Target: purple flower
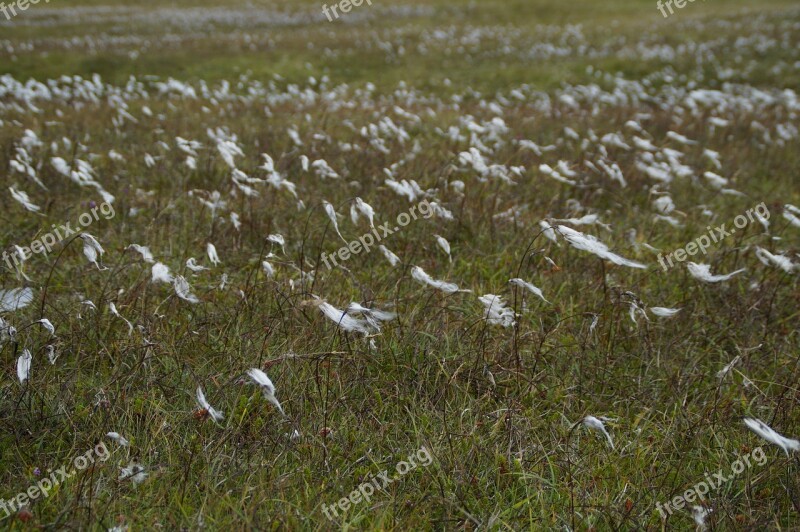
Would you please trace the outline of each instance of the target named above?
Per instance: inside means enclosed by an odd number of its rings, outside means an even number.
[[[41,470],[37,467],[36,467],[33,472],[34,475],[38,477],[39,476],[41,475]]]
[[[96,206],[96,202],[92,200],[92,201],[89,202],[89,207],[91,208],[95,208]]]

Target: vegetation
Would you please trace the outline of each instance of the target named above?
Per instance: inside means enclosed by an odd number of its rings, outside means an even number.
[[[105,251],[93,265],[83,250],[92,243],[75,234],[17,267],[0,261],[0,290],[32,288],[31,304],[0,312],[0,499],[9,500],[104,441],[111,452],[1,522],[10,529],[401,529],[688,529],[698,526],[689,507],[663,518],[656,508],[760,445],[768,456],[707,495],[702,526],[726,529],[797,529],[800,506],[797,459],[749,431],[742,418],[759,418],[788,438],[800,435],[798,400],[800,219],[798,114],[800,10],[789,0],[696,2],[664,20],[652,1],[524,0],[375,2],[329,24],[318,2],[146,2],[54,1],[33,6],[2,27],[0,98],[0,241],[8,254],[81,215],[113,196],[114,215],[84,227]],[[377,227],[424,201],[437,204],[433,216],[412,221],[381,242],[402,261],[393,266],[380,249],[358,253],[329,270],[320,258],[372,231],[366,218],[350,219],[356,197],[373,207]],[[769,223],[752,222],[689,260],[710,266],[715,275],[745,270],[723,283],[705,283],[680,264],[664,272],[657,259],[764,202]],[[330,521],[322,510],[425,446],[434,458]],[[366,334],[348,330],[321,312],[323,301],[342,311],[352,302],[397,314]],[[544,232],[542,222],[592,235],[620,256],[648,268],[619,266],[571,243],[558,231]],[[184,277],[198,302],[180,296],[130,244],[146,245],[172,278]],[[253,367],[268,373],[284,416],[245,372]],[[510,310],[494,321],[479,297],[500,295]],[[419,282],[413,267],[460,288],[453,294]],[[197,386],[224,419],[216,423],[195,400]],[[18,361],[27,349],[32,355],[30,374],[21,383]],[[601,420],[613,443],[584,422],[588,415]],[[22,190],[38,212],[31,212],[9,189]],[[540,297],[510,280],[521,279],[543,290]],[[105,435],[111,431],[129,440],[126,447]],[[667,319],[652,308],[681,309]],[[148,476],[130,479],[133,462]],[[324,201],[339,214],[335,229]],[[55,337],[36,321],[52,321]],[[339,176],[324,177],[322,161]],[[435,237],[445,238],[452,261]]]

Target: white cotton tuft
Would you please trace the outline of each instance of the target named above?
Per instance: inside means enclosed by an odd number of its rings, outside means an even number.
[[[612,449],[614,449],[614,445],[612,439],[610,435],[607,431],[602,421],[593,416],[586,416],[582,421],[583,424],[593,430],[600,432],[605,435]]]
[[[148,263],[154,263],[154,258],[150,250],[147,246],[143,246],[136,244],[132,244],[128,246],[128,249],[132,249],[141,255],[143,260]]]
[[[179,298],[191,303],[199,303],[199,299],[191,292],[191,288],[189,284],[184,277],[179,275],[174,280],[174,287],[175,291]]]
[[[46,348],[48,352],[47,355],[48,355],[48,359],[51,365],[54,365],[59,355],[56,353],[55,348],[53,345],[47,345]]]
[[[599,322],[599,315],[595,314],[593,317],[592,321],[589,328],[589,334],[593,333],[597,326]]]
[[[450,262],[452,262],[451,250],[449,242],[443,237],[439,235],[434,235],[435,238],[440,248],[446,253],[448,257]]]
[[[634,268],[647,269],[646,265],[633,261],[624,258],[611,252],[606,244],[600,242],[597,238],[590,235],[586,235],[563,225],[558,225],[558,231],[574,248],[585,251],[618,265]]]
[[[649,322],[647,315],[643,309],[639,307],[636,301],[630,301],[629,304],[630,306],[629,311],[629,315],[634,324],[637,324],[636,315],[638,313],[642,315]]]
[[[302,146],[304,142],[300,139],[300,135],[295,128],[291,127],[286,129],[286,133],[288,134],[290,139],[294,142],[295,146]]]
[[[131,461],[127,467],[121,468],[118,480],[129,480],[136,486],[145,481],[148,475],[143,466],[135,461]]]
[[[332,179],[337,179],[340,177],[338,173],[330,167],[326,161],[322,159],[312,161],[311,167],[315,172],[317,176],[321,179],[331,178]]]
[[[186,267],[193,272],[197,272],[201,271],[208,270],[208,268],[203,266],[201,266],[196,263],[196,259],[192,257],[190,257],[186,262]]]
[[[374,209],[360,198],[357,197],[351,207],[351,219],[355,225],[357,223],[360,215],[366,217],[369,221],[370,226],[374,229],[374,221],[375,213]]]
[[[379,332],[381,328],[381,322],[394,320],[397,315],[393,312],[376,309],[370,309],[352,301],[346,310],[349,315],[363,315],[369,326],[377,332]]]
[[[328,318],[344,330],[348,332],[358,332],[367,335],[373,332],[373,327],[365,320],[352,317],[345,312],[322,300],[318,305],[321,312]]]
[[[262,260],[262,268],[267,276],[271,278],[275,276],[275,270],[271,263],[267,262],[269,261],[264,260],[263,262]]]
[[[153,265],[151,271],[152,276],[151,278],[151,282],[156,283],[160,282],[167,283],[172,283],[174,279],[170,272],[169,268],[164,264],[160,262]]]
[[[109,302],[109,308],[112,314],[117,317],[125,321],[129,328],[129,335],[132,333],[133,329],[133,325],[119,313],[114,303],[113,302]]]
[[[729,180],[713,172],[708,171],[703,174],[705,179],[709,182],[711,186],[715,188],[720,189],[726,186],[729,182]]]
[[[383,182],[392,189],[397,194],[408,198],[409,202],[414,202],[419,197],[424,197],[425,193],[415,180],[408,181],[404,179],[399,182],[392,179],[387,179]]]
[[[50,334],[54,336],[55,334],[55,328],[51,322],[48,319],[44,318],[37,321],[50,333]]]
[[[215,266],[221,262],[217,253],[215,246],[209,242],[207,245],[207,255],[211,263]]]
[[[239,215],[235,212],[231,212],[230,215],[230,219],[235,229],[235,230],[239,231],[242,225],[240,219]]]
[[[204,395],[202,388],[198,386],[196,393],[196,397],[197,401],[201,408],[208,412],[211,417],[215,423],[224,420],[224,415],[220,412],[216,410],[209,404]]]
[[[669,138],[679,143],[686,145],[697,145],[698,143],[697,141],[691,140],[686,137],[682,135],[672,131],[668,131],[666,135],[668,139]]]
[[[781,435],[760,420],[751,418],[745,418],[744,423],[754,432],[765,440],[782,448],[788,457],[789,453],[789,450],[796,451],[800,451],[800,443],[798,440],[787,438]]]
[[[491,294],[487,294],[478,298],[485,308],[484,319],[490,324],[495,325],[499,325],[505,328],[512,327],[515,323],[515,316],[513,310],[507,307],[501,296]]]
[[[428,201],[429,209],[433,214],[442,219],[450,221],[454,220],[454,217],[451,211],[450,211],[436,202],[434,201]]]
[[[379,249],[383,254],[387,260],[393,267],[400,263],[401,261],[398,256],[391,251],[383,245],[379,245]]]
[[[770,223],[768,217],[765,217],[757,212],[758,211],[753,211],[753,213],[755,217],[763,227],[765,232],[768,232]]]
[[[756,255],[759,260],[763,264],[768,266],[773,265],[788,273],[792,273],[799,267],[784,255],[775,255],[764,249],[756,246]]]
[[[105,269],[98,264],[98,258],[106,253],[94,236],[84,232],[79,235],[82,239],[84,243],[83,248],[83,253],[89,262],[95,264],[100,270]]]
[[[451,294],[459,291],[459,287],[455,284],[434,279],[421,268],[417,266],[414,266],[411,271],[412,278],[423,284],[426,284],[447,293]]]
[[[603,160],[598,160],[598,164],[602,169],[608,176],[608,177],[617,182],[624,188],[627,187],[627,183],[621,170],[617,163],[606,164]]]
[[[555,243],[558,243],[557,235],[553,227],[546,221],[543,220],[539,222],[539,225],[543,231],[544,236]]]
[[[693,505],[692,508],[692,515],[695,522],[699,531],[703,531],[706,530],[707,526],[705,522],[707,517],[712,511],[712,509],[697,505]]]
[[[25,287],[27,288],[17,288],[6,290],[0,290],[0,313],[13,312],[29,305],[33,299],[33,289]]]
[[[529,291],[544,301],[544,302],[549,303],[545,298],[541,289],[530,283],[519,278],[509,279],[510,284],[523,288]]]
[[[247,371],[248,376],[260,387],[265,398],[278,409],[281,414],[285,415],[281,405],[275,396],[276,392],[276,388],[265,372],[257,368],[253,368]]]
[[[664,215],[668,215],[675,211],[676,207],[671,197],[665,195],[657,198],[653,201],[653,205],[656,211],[660,214]]]
[[[336,232],[343,241],[347,244],[347,242],[341,234],[339,230],[337,218],[337,214],[332,204],[327,201],[323,201],[323,205],[326,213],[328,217],[332,223],[334,228]]]
[[[741,360],[741,356],[737,355],[733,360],[719,371],[717,373],[717,377],[721,379],[725,377],[737,363]]]
[[[704,264],[699,264],[692,262],[687,263],[687,268],[690,274],[693,277],[701,281],[711,283],[716,283],[726,281],[747,270],[744,268],[725,275],[712,275],[710,271],[710,265]]]
[[[9,187],[12,197],[18,202],[23,205],[25,209],[31,212],[38,213],[41,209],[40,207],[32,203],[29,197],[25,191],[18,190],[13,187]]]
[[[114,441],[119,445],[123,447],[129,446],[129,441],[123,436],[116,432],[109,432],[105,435]]]
[[[784,204],[783,218],[790,222],[789,223],[795,227],[800,227],[800,208],[794,206],[790,204]]]
[[[575,181],[567,178],[562,175],[547,164],[540,164],[539,169],[540,172],[552,178],[557,181],[567,184],[571,185],[575,185],[579,184]]]
[[[267,241],[277,244],[281,247],[282,252],[285,254],[285,241],[284,237],[280,234],[271,234],[266,237]]]
[[[650,307],[649,309],[651,313],[659,317],[668,318],[674,316],[682,310],[680,308],[676,309],[663,307]]]
[[[604,228],[609,229],[608,225],[601,222],[598,214],[588,214],[578,218],[557,219],[553,221],[565,223],[569,223],[573,225],[599,225]]]
[[[17,375],[20,381],[20,383],[24,383],[29,377],[31,366],[32,361],[32,357],[31,353],[28,349],[24,349],[23,352],[17,361]]]

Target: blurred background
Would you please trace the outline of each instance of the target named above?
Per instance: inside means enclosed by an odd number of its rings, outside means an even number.
[[[0,61],[2,71],[19,79],[98,74],[107,82],[123,83],[131,76],[153,75],[186,80],[234,80],[243,73],[257,79],[272,79],[277,75],[290,82],[305,82],[309,76],[329,76],[332,83],[373,82],[377,87],[394,88],[401,80],[423,89],[428,85],[445,89],[448,84],[485,91],[526,82],[545,90],[567,83],[584,83],[592,71],[617,72],[637,79],[673,63],[676,69],[701,68],[711,58],[718,63],[747,60],[728,53],[736,44],[743,22],[787,18],[787,10],[797,14],[797,1],[787,0],[693,2],[664,19],[654,0],[485,0],[373,1],[371,7],[365,3],[330,23],[323,13],[323,1],[214,2],[208,1],[136,2],[54,0],[33,5],[8,21],[0,14]],[[758,76],[748,81],[797,87],[798,70],[772,71],[780,52],[756,69]],[[702,47],[690,44],[703,41]]]

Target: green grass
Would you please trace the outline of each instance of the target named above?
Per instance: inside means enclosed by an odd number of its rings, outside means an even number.
[[[752,2],[730,1],[691,5],[664,20],[651,0],[628,2],[598,2],[587,0],[566,3],[516,0],[473,2],[409,2],[402,5],[432,8],[432,16],[398,18],[385,16],[385,9],[399,4],[376,4],[361,11],[373,17],[367,22],[346,25],[343,18],[334,23],[316,22],[289,27],[243,27],[220,25],[207,36],[193,34],[182,45],[154,46],[139,50],[136,60],[129,57],[130,47],[99,47],[86,54],[52,48],[50,39],[63,39],[85,35],[138,36],[146,40],[156,39],[165,30],[158,25],[132,21],[110,26],[98,23],[48,27],[45,36],[39,26],[12,27],[7,33],[7,39],[37,42],[37,52],[6,57],[5,71],[18,78],[48,79],[64,74],[87,76],[97,73],[113,83],[125,83],[130,76],[153,75],[191,80],[216,80],[233,78],[250,71],[256,79],[269,80],[275,73],[297,83],[308,77],[307,63],[341,83],[377,83],[386,90],[403,80],[417,87],[446,76],[463,88],[492,91],[514,84],[529,83],[547,89],[556,87],[559,83],[585,81],[585,67],[598,65],[597,60],[556,58],[543,61],[512,58],[498,62],[492,58],[479,58],[476,64],[460,55],[444,56],[439,49],[422,56],[414,50],[417,32],[454,25],[463,28],[489,26],[521,31],[531,43],[536,42],[542,25],[581,24],[591,43],[609,42],[622,36],[631,40],[645,32],[664,35],[665,41],[675,43],[698,37],[697,32],[683,27],[688,20],[745,19],[744,13],[755,13]],[[399,31],[409,33],[408,55],[387,63],[385,54],[364,50],[361,43],[376,32]],[[322,16],[318,2],[286,3],[260,1],[249,5],[273,10]],[[601,60],[599,67],[613,67],[628,75],[640,75],[650,70],[647,64]],[[250,50],[238,36],[242,32],[274,41],[274,46]],[[784,0],[772,0],[759,4],[757,13],[770,14],[793,4]],[[160,3],[143,4],[142,13],[165,7]],[[62,2],[58,6],[93,6],[93,2]],[[342,55],[337,58],[324,57],[321,52],[327,47]],[[764,73],[770,84],[783,78]],[[738,35],[728,29],[722,34],[732,39]],[[796,69],[788,86],[797,86]],[[765,71],[777,57],[766,58]],[[182,29],[169,31],[182,36]],[[103,6],[116,5],[112,2],[101,2]],[[32,9],[22,15],[34,14]]]
[[[237,529],[546,530],[692,529],[691,512],[680,509],[664,523],[655,508],[761,445],[769,461],[748,469],[708,495],[714,529],[797,529],[797,461],[750,433],[740,419],[758,416],[786,436],[798,436],[798,276],[758,262],[755,245],[797,260],[800,230],[781,217],[785,204],[800,205],[798,139],[766,145],[758,123],[774,138],[797,123],[788,99],[759,108],[690,113],[681,101],[691,87],[736,92],[726,81],[770,92],[799,89],[796,25],[800,14],[791,1],[694,3],[664,21],[652,2],[450,1],[403,3],[435,8],[431,17],[380,17],[350,25],[310,22],[294,27],[217,27],[166,45],[163,26],[133,22],[2,28],[15,51],[0,50],[3,71],[19,80],[98,75],[111,87],[125,86],[134,75],[147,95],[126,101],[132,120],[114,124],[120,110],[108,91],[94,103],[78,98],[35,103],[36,111],[11,94],[0,95],[0,132],[0,239],[4,250],[31,242],[58,224],[76,220],[100,195],[57,174],[50,158],[91,160],[99,182],[116,197],[114,217],[86,228],[105,248],[102,271],[87,262],[80,238],[25,263],[26,281],[0,262],[0,290],[29,285],[36,293],[29,307],[2,315],[18,330],[16,341],[0,341],[0,498],[7,500],[38,482],[34,470],[58,469],[104,440],[112,456],[69,479],[30,506],[30,521],[15,515],[0,522],[9,529]],[[418,219],[382,242],[403,260],[394,269],[376,249],[329,271],[319,258],[342,247],[320,203],[333,203],[346,241],[364,235],[370,226],[349,221],[350,201],[359,196],[374,207],[379,223],[392,222],[413,205],[386,186],[384,170],[407,156],[418,142],[418,152],[393,171],[397,179],[417,180],[455,219]],[[679,149],[696,175],[660,185],[637,168],[637,152],[607,148],[628,182],[626,189],[586,168],[601,159],[594,141],[583,147],[564,133],[570,127],[583,139],[618,132],[632,143],[632,119],[641,121],[655,145]],[[719,274],[746,267],[747,272],[723,284],[702,284],[681,266],[664,273],[646,243],[667,254],[762,202],[771,210],[769,236],[756,222],[697,257]],[[541,219],[577,217],[591,212],[611,227],[582,226],[622,256],[649,264],[647,271],[621,267],[540,235]],[[245,153],[236,163],[248,176],[265,178],[260,153],[268,153],[304,202],[260,183],[258,198],[242,195],[205,130],[227,127]],[[499,115],[508,131],[488,155],[489,163],[526,167],[513,186],[459,167],[458,154],[471,146],[466,117],[487,127]],[[424,445],[434,458],[429,466],[417,468],[331,522],[322,510]],[[342,309],[351,301],[398,313],[372,341],[343,331],[319,312],[315,295]],[[558,100],[568,86],[592,84],[611,99],[615,76],[648,81],[647,98],[570,104]],[[566,29],[539,25],[579,25],[587,47],[609,51],[598,58],[576,53],[543,58],[523,55],[542,42],[559,44]],[[170,285],[151,283],[151,267],[127,246],[148,245],[156,259],[187,279],[201,303],[181,301]],[[237,98],[160,95],[148,75],[217,88],[226,81]],[[30,151],[46,191],[9,167],[25,128],[35,131],[44,144]],[[518,315],[514,328],[489,325],[477,297],[501,294]],[[384,133],[389,155],[369,143],[360,130],[388,116],[410,136],[402,143]],[[243,375],[251,367],[268,372],[287,415],[283,417]],[[701,45],[675,59],[619,54],[637,43],[649,46]],[[629,317],[631,293],[648,305],[683,309],[672,319]],[[675,199],[681,228],[654,220],[652,202],[663,191]],[[538,170],[562,160],[579,173],[583,188],[559,184]],[[413,265],[469,291],[446,295],[412,279]],[[322,180],[301,169],[300,155],[326,160],[343,178]],[[453,26],[458,37],[501,28],[460,51],[454,37],[431,43],[428,34]],[[700,177],[709,169],[726,177],[745,197],[720,194]],[[288,96],[289,85],[314,91],[310,78],[327,78],[328,99]],[[197,414],[196,386],[226,418],[219,425]],[[118,479],[121,468],[136,458],[149,474],[140,486]],[[604,416],[615,445],[577,423],[587,415]],[[174,141],[179,136],[203,142],[193,171]],[[191,256],[206,267],[209,241],[218,249],[222,264],[194,274],[184,265]],[[9,185],[23,189],[43,213],[27,213],[7,192]],[[33,352],[31,378],[21,385],[15,371],[23,348]],[[251,5],[317,13],[319,2],[255,3]],[[508,286],[518,276],[541,288],[549,303]],[[65,48],[62,39],[92,34],[99,44],[95,49]],[[557,145],[540,157],[518,147],[513,138]],[[214,190],[228,203],[215,217],[199,199]],[[105,43],[99,34],[147,38],[147,45]],[[750,43],[732,51],[738,38],[782,43],[765,51]],[[128,5],[64,0],[48,7]],[[682,147],[665,136],[673,130],[699,142]],[[453,248],[451,263],[432,236],[443,235]],[[125,449],[103,436],[113,430],[131,440]],[[702,150],[719,151],[723,170],[715,170]],[[264,240],[274,232],[286,237],[285,252]],[[34,322],[44,316],[56,325],[56,339]],[[260,265],[270,251],[276,274],[269,278]],[[738,355],[742,359],[723,380],[715,375]],[[710,130],[710,116],[728,119],[730,127]],[[286,133],[296,128],[305,145],[297,148]],[[496,217],[514,207],[521,208],[515,220]],[[670,87],[681,94],[660,108]],[[182,0],[169,6],[219,6]],[[241,217],[239,231],[228,220],[232,210]],[[48,345],[59,354],[54,365],[47,361]],[[442,135],[457,127],[465,141]],[[112,148],[126,158],[118,163],[107,155]],[[110,312],[110,301],[134,329]],[[419,121],[403,117],[395,107],[419,116]],[[165,6],[146,0],[141,11]],[[625,234],[635,228],[635,246]]]

